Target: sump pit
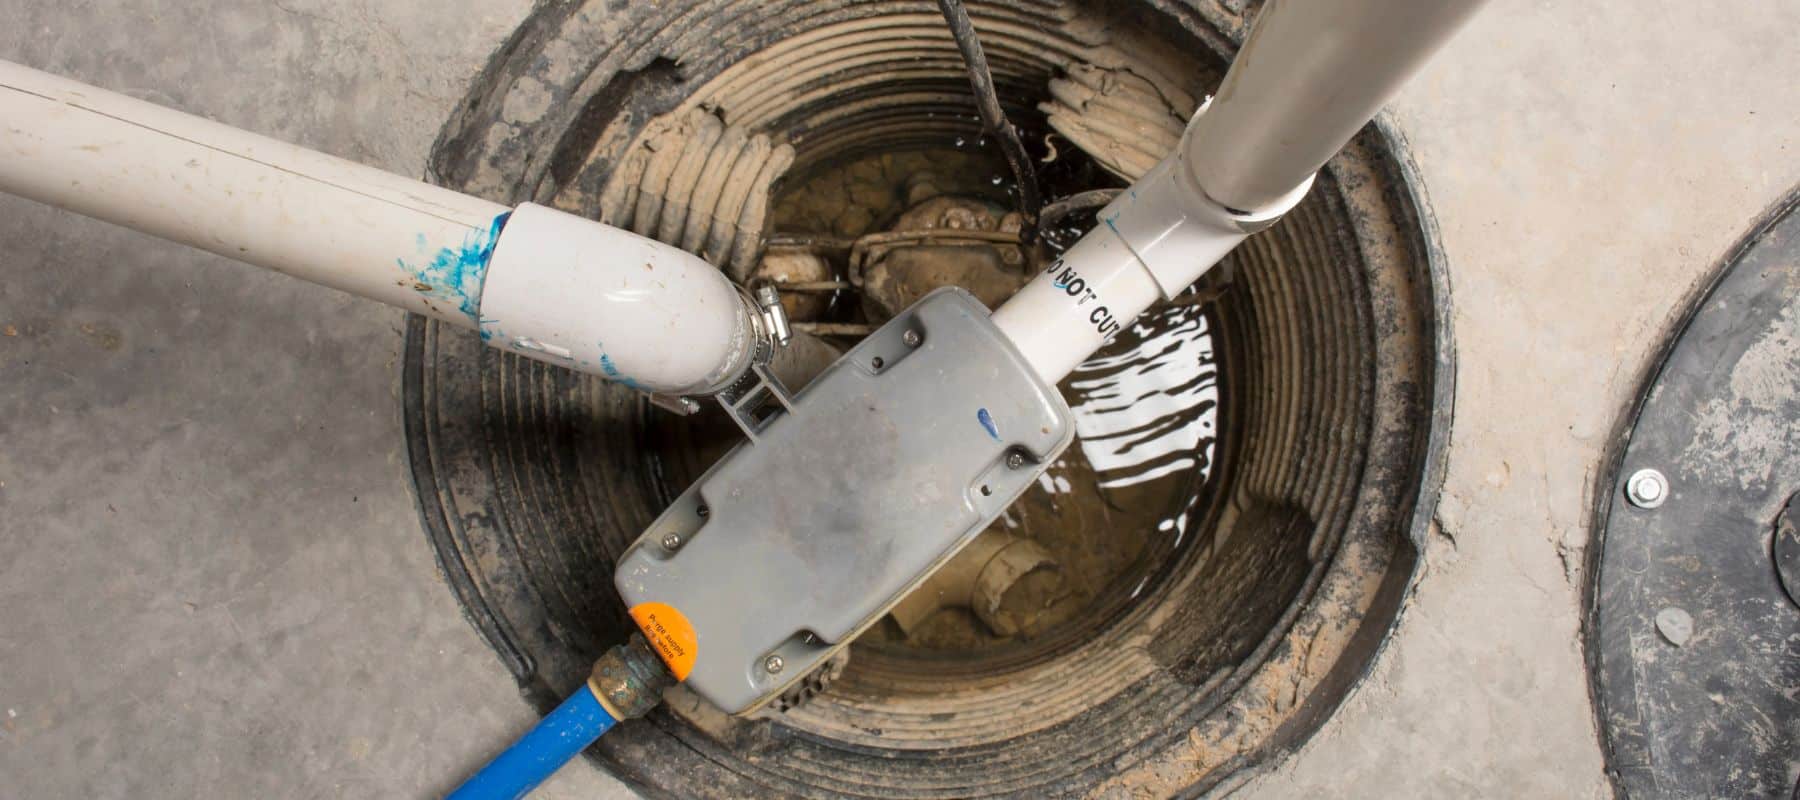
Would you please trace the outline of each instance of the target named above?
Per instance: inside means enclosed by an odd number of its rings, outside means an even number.
[[[611,771],[654,792],[685,796],[1039,797],[1128,791],[1150,796],[1206,791],[1298,743],[1332,712],[1385,636],[1415,563],[1448,411],[1448,334],[1426,229],[1395,140],[1372,127],[1326,168],[1310,198],[1277,227],[1254,238],[1189,295],[1155,309],[1064,387],[1078,410],[1084,398],[1160,407],[1106,435],[1082,430],[1081,457],[1112,453],[1098,471],[1074,465],[1017,509],[1021,531],[1099,551],[1080,613],[1034,638],[927,641],[893,635],[860,641],[844,674],[801,707],[750,722],[722,718],[682,695],[646,723],[622,728],[597,746]],[[871,159],[903,160],[962,141],[972,166],[949,172],[979,182],[1006,173],[985,168],[960,60],[930,3],[683,3],[612,10],[594,2],[538,9],[484,74],[438,144],[432,171],[445,183],[504,201],[536,200],[629,226],[654,205],[656,226],[688,239],[728,271],[786,236],[855,238],[891,223],[875,214],[802,231],[784,211],[802,187]],[[535,702],[545,709],[585,675],[594,655],[629,631],[610,579],[613,559],[698,472],[721,441],[705,422],[676,421],[629,391],[487,349],[459,332],[412,320],[403,378],[409,454],[426,526],[457,598]],[[1235,4],[1007,3],[972,8],[1010,114],[1033,132],[1039,157],[1086,151],[1093,167],[1070,167],[1067,188],[1085,188],[1138,170],[1169,133],[1157,110],[1193,102],[1215,83],[1244,24]],[[700,175],[657,174],[646,141],[694,110],[713,115],[740,153],[756,148],[758,161],[711,186],[704,224],[692,223]],[[1146,481],[1101,487],[1108,479],[1123,463],[1159,473]],[[1071,495],[1095,519],[1065,520]],[[1172,430],[1186,437],[1136,461]]]

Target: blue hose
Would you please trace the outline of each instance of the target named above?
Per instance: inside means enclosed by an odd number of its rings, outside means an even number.
[[[594,692],[585,683],[516,742],[449,795],[449,800],[515,800],[523,797],[616,724],[617,720],[602,706]]]

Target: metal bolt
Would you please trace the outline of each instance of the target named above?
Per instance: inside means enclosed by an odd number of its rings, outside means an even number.
[[[1658,469],[1646,468],[1634,472],[1627,480],[1625,489],[1627,498],[1634,506],[1645,509],[1653,509],[1662,505],[1669,495],[1669,484],[1667,479]]]
[[[756,287],[755,294],[759,303],[766,307],[770,307],[779,304],[779,292],[774,285],[764,283]]]
[[[1023,467],[1025,463],[1025,459],[1023,455],[1017,452],[1011,452],[1006,459],[1006,465],[1011,469],[1019,469]]]
[[[883,368],[885,364],[885,360],[878,356],[871,359],[871,367],[875,370],[879,370]]]
[[[777,347],[786,347],[791,340],[792,334],[791,326],[780,298],[778,290],[771,284],[763,283],[758,285],[754,291],[756,305],[769,329],[768,334]]]
[[[902,340],[905,345],[909,347],[918,347],[921,343],[922,339],[918,331],[910,329],[904,332],[902,336]]]
[[[701,518],[707,518],[710,513],[710,508],[705,505],[701,505],[696,508],[696,514]]]
[[[765,671],[771,674],[778,674],[784,669],[785,665],[784,659],[778,655],[770,655],[765,660],[764,665]]]
[[[679,533],[670,532],[663,536],[661,542],[663,547],[668,550],[677,550],[683,545],[683,539]]]

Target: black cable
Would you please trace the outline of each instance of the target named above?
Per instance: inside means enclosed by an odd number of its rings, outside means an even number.
[[[1060,199],[1044,206],[1040,216],[1040,226],[1045,229],[1052,228],[1065,217],[1074,212],[1102,207],[1109,203],[1121,193],[1121,189],[1097,189],[1077,193]]]
[[[996,94],[992,74],[971,19],[960,0],[937,0],[940,8],[964,61],[975,97],[978,114],[985,129],[996,137],[1018,187],[1020,210],[1024,222],[1021,232],[1021,240],[1028,245],[1035,238],[1042,204],[1034,168],[1017,130],[1006,117]]]

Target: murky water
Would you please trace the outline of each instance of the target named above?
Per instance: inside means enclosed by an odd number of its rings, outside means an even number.
[[[1065,387],[1077,420],[1082,449],[1101,477],[1100,488],[1119,489],[1210,465],[1218,399],[1217,372],[1208,320],[1196,305],[1172,305],[1154,309],[1134,324],[1130,336],[1123,337],[1110,348],[1081,365],[1069,378]]]
[[[1098,595],[1116,584],[1140,593],[1157,565],[1142,557],[1153,540],[1164,539],[1164,552],[1187,545],[1197,490],[1210,473],[1217,434],[1218,372],[1209,320],[1199,305],[1173,304],[1154,309],[1073,373],[1061,386],[1076,418],[1077,442],[995,524],[1041,544],[1063,567],[1063,592],[1042,611],[1052,623],[1065,621],[1089,609]],[[945,609],[907,637],[890,625],[871,631],[880,640],[938,650],[975,648],[1011,640],[991,633],[974,615],[960,609]]]

